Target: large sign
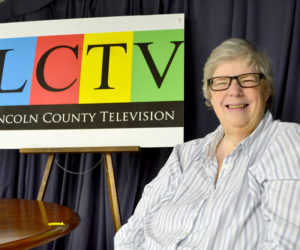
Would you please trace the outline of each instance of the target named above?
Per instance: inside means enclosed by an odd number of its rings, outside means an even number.
[[[184,67],[184,16],[180,14],[164,15],[94,18],[28,22],[0,24],[0,148],[76,147],[114,146],[168,147],[183,142]]]

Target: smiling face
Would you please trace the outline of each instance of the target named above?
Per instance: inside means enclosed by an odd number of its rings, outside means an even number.
[[[257,126],[261,120],[265,112],[266,102],[269,98],[269,94],[267,90],[265,90],[264,79],[261,80],[261,84],[259,86],[250,88],[241,88],[236,79],[232,79],[231,85],[227,90],[219,91],[211,91],[211,103],[216,114],[225,131],[231,133],[236,133],[240,131],[248,136]],[[247,65],[244,58],[240,58],[235,60],[225,61],[217,66],[212,77],[225,76],[234,76],[246,73],[257,73],[254,69]]]

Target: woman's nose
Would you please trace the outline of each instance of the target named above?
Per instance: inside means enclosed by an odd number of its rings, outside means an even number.
[[[230,86],[228,90],[230,94],[235,96],[236,95],[240,96],[243,92],[242,88],[239,84],[237,80],[238,79],[232,79],[231,85]]]

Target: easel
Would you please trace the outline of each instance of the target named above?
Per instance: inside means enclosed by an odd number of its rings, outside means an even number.
[[[112,212],[113,217],[114,227],[116,231],[121,227],[121,220],[115,180],[113,167],[112,156],[112,152],[138,152],[140,148],[137,146],[127,146],[125,147],[98,147],[76,148],[28,148],[20,149],[19,152],[25,154],[49,154],[49,155],[43,176],[38,195],[37,200],[43,200],[44,195],[47,185],[53,163],[54,158],[56,153],[103,153],[105,158],[106,175],[110,200]]]

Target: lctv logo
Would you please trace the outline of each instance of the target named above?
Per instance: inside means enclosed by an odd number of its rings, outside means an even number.
[[[0,106],[70,104],[93,103],[149,102],[156,101],[183,101],[183,87],[184,61],[183,30],[164,30],[156,31],[121,32],[50,36],[0,39]]]

